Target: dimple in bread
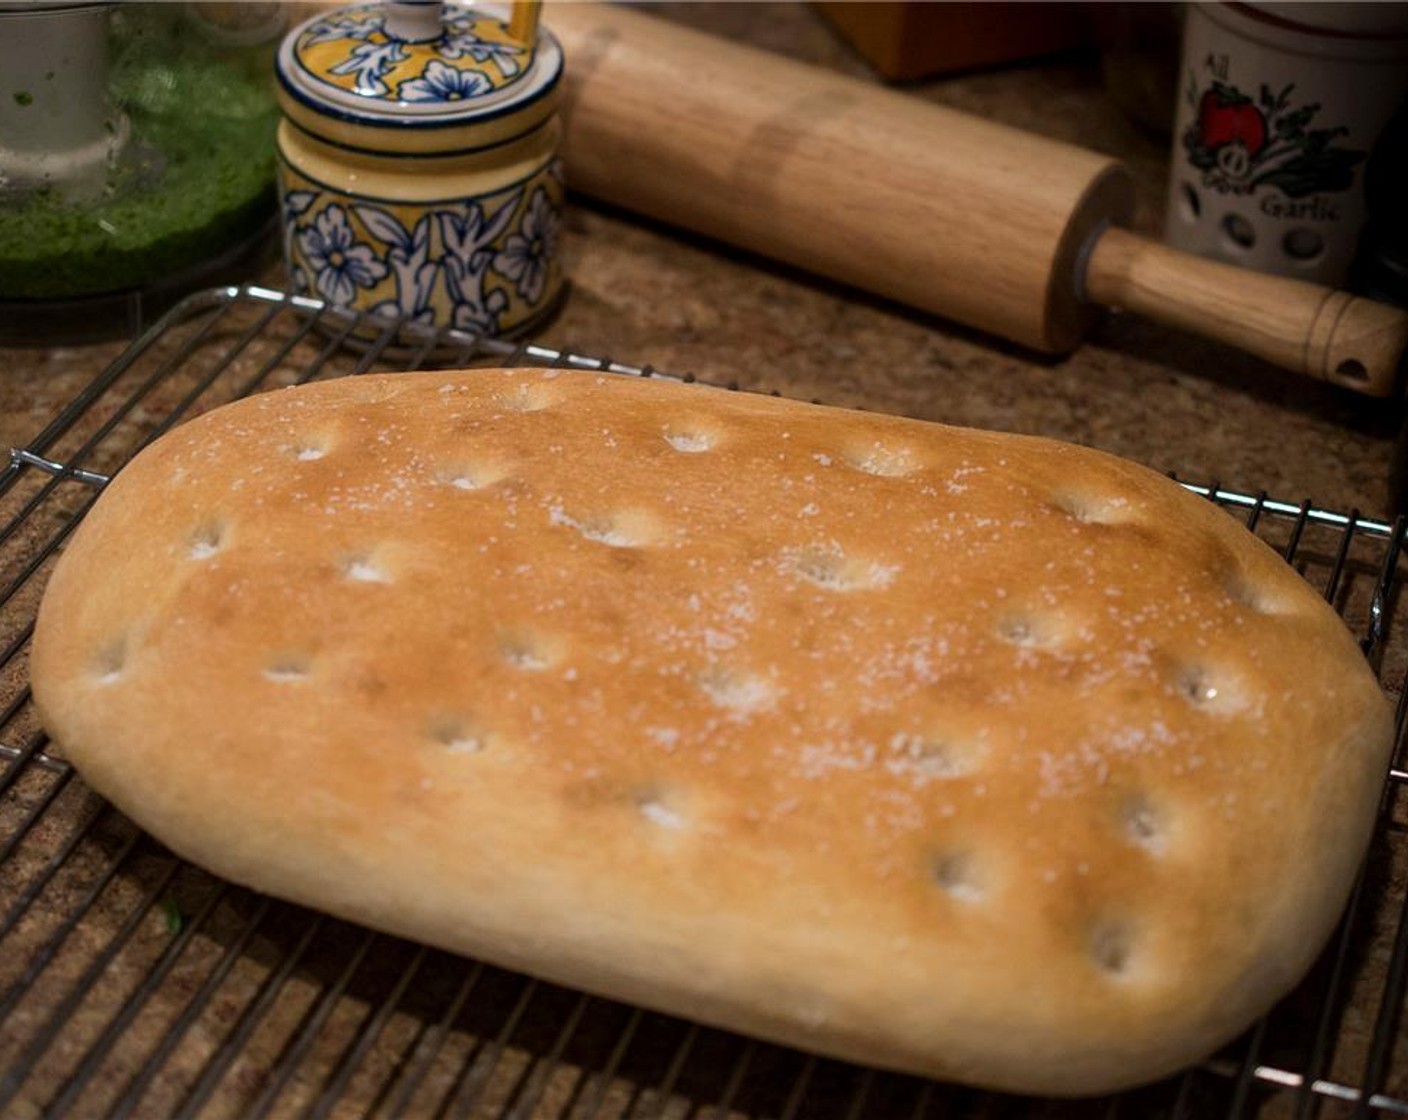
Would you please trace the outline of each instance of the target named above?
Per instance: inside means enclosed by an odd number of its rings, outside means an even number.
[[[1390,746],[1389,707],[1345,626],[1294,572],[1225,514],[1142,467],[1074,446],[618,376],[499,370],[354,378],[261,395],[190,421],[143,451],[108,487],[57,564],[32,643],[33,692],[46,726],[90,784],[177,852],[233,880],[371,925],[571,985],[835,1056],[1006,1090],[1087,1095],[1151,1080],[1197,1060],[1246,1026],[1298,981],[1330,934],[1366,846]]]

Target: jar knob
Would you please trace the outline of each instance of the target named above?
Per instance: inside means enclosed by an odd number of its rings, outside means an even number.
[[[444,4],[440,0],[398,0],[385,6],[385,30],[388,36],[394,40],[406,42],[427,42],[439,39],[443,33]]]

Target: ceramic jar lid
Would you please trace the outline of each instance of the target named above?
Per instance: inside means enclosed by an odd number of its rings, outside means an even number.
[[[549,31],[540,27],[535,45],[517,42],[509,33],[506,6],[402,1],[341,8],[306,21],[286,36],[277,58],[281,104],[287,116],[297,125],[332,143],[375,152],[437,155],[485,148],[518,136],[546,120],[556,108],[563,58],[560,46]]]
[[[1300,0],[1296,2],[1281,0],[1256,0],[1245,5],[1252,12],[1280,22],[1284,26],[1323,31],[1355,38],[1408,38],[1408,6],[1400,3],[1328,2],[1321,0]]]

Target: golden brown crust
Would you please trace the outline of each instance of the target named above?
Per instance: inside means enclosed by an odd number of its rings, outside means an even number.
[[[47,726],[93,785],[175,850],[233,879],[376,926],[572,984],[836,1055],[1011,1090],[1089,1094],[1151,1079],[1201,1057],[1265,1009],[1307,969],[1342,907],[1370,830],[1391,736],[1387,704],[1341,621],[1288,567],[1223,513],[1143,468],[1077,447],[697,388],[578,373],[479,371],[358,378],[264,395],[197,419],[161,439],[121,473],[75,535],[45,595],[33,648],[34,692]]]

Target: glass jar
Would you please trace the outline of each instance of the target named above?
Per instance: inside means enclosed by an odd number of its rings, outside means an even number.
[[[186,291],[253,272],[275,240],[274,132],[278,117],[271,71],[275,48],[287,24],[278,4],[160,3],[16,3],[0,0],[0,339],[8,341],[76,341],[125,332]]]
[[[557,109],[563,60],[559,43],[543,28],[532,45],[514,40],[503,8],[393,2],[337,10],[306,21],[285,38],[278,59],[282,121],[277,135],[285,256],[294,288],[343,307],[495,336],[520,333],[550,313],[563,285],[557,246],[564,194]]]

